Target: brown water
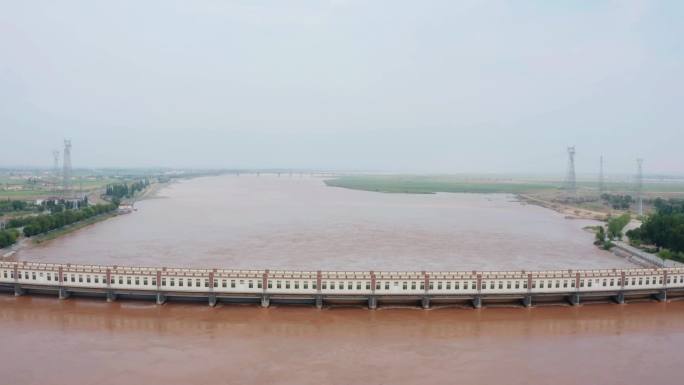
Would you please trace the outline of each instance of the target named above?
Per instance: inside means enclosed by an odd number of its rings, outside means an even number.
[[[128,265],[317,270],[475,270],[565,269],[631,267],[630,263],[607,252],[600,251],[592,245],[593,235],[581,229],[593,221],[568,220],[556,212],[538,207],[520,204],[510,195],[443,194],[426,195],[386,194],[327,187],[320,179],[310,178],[242,175],[200,178],[174,184],[160,192],[160,199],[150,199],[136,204],[138,211],[94,225],[53,241],[20,252],[20,258],[41,261]]]
[[[75,300],[60,301],[54,298],[26,297],[17,298],[0,295],[0,384],[62,384],[364,384],[680,384],[682,347],[684,343],[684,302],[601,305],[523,309],[492,308],[479,310],[455,309],[388,309],[373,311],[362,309],[269,308],[193,305],[172,304],[159,307],[148,303]]]
[[[152,303],[77,299],[62,301],[53,298],[0,296],[0,384],[164,384],[392,384],[678,384],[684,333],[684,302],[566,307],[459,309],[383,309],[375,311],[355,308],[272,307],[268,309],[246,306],[179,304],[157,306]],[[110,264],[209,266],[246,268],[422,270],[592,268],[630,266],[625,261],[591,246],[592,235],[580,229],[592,222],[567,220],[553,211],[514,202],[512,196],[452,194],[420,195],[393,195],[328,188],[315,178],[238,177],[200,178],[175,184],[161,192],[162,198],[139,202],[138,211],[79,231],[61,239],[22,252],[23,259]]]

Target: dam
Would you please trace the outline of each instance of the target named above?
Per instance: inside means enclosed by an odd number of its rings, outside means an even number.
[[[0,262],[0,288],[19,296],[27,294],[52,294],[64,299],[74,296],[101,297],[111,301],[121,298],[154,300],[159,305],[176,300],[202,300],[214,307],[217,303],[252,303],[267,307],[271,304],[310,304],[320,308],[329,304],[366,304],[370,310],[385,305],[414,305],[428,308],[434,304],[467,304],[477,309],[487,304],[514,303],[529,307],[536,303],[564,301],[576,306],[585,301],[600,301],[608,299],[620,304],[632,299],[654,298],[661,301],[684,295],[684,268],[642,268],[599,270],[503,271],[423,271],[419,272],[365,271],[309,271],[158,268],[39,263],[29,262]]]

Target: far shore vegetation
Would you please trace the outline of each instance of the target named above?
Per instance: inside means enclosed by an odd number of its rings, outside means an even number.
[[[637,197],[635,184],[624,181],[605,181],[603,190],[600,190],[597,182],[587,181],[578,181],[576,193],[571,193],[565,189],[563,180],[534,177],[495,175],[421,175],[399,174],[356,174],[339,176],[325,181],[328,186],[384,193],[434,194],[435,193],[502,193],[516,195],[518,199],[527,204],[531,204],[551,209],[564,215],[568,218],[589,219],[603,221],[628,213],[635,215]],[[684,199],[684,178],[654,179],[644,182],[642,186],[644,211],[647,215],[655,210],[654,205],[655,200],[663,197]]]
[[[7,222],[6,227],[10,229],[17,228],[22,228],[23,235],[27,237],[46,233],[96,216],[114,211],[118,208],[118,202],[92,205],[82,208],[75,207],[71,208],[62,208],[61,210],[47,214],[43,214],[31,216],[26,216],[12,219]]]
[[[82,223],[94,223],[106,214],[114,213],[118,206],[118,201],[102,204],[88,205],[87,197],[80,201],[64,200],[47,200],[38,204],[32,203],[31,206],[13,204],[7,205],[18,210],[14,212],[8,211],[14,215],[2,223],[2,229],[0,229],[0,248],[11,246],[17,242],[22,234],[26,238],[39,235],[43,235],[43,240],[55,237],[59,234],[69,231]]]
[[[40,243],[55,239],[82,228],[105,220],[117,215],[116,211],[112,210],[104,213],[93,216],[79,221],[72,224],[31,237],[34,243]]]
[[[327,186],[338,187],[360,190],[390,193],[432,194],[440,192],[461,193],[524,193],[554,188],[558,185],[553,184],[508,180],[510,181],[494,180],[469,180],[462,178],[446,176],[423,176],[417,175],[413,176],[397,175],[356,175],[352,176],[344,176],[324,181]]]
[[[643,223],[639,228],[631,230],[626,233],[633,245],[647,248],[651,245],[659,253],[657,254],[663,258],[676,260],[680,262],[684,262],[684,200],[680,199],[672,199],[668,200],[658,199],[654,204],[656,211],[647,217]]]
[[[137,180],[130,183],[126,182],[107,185],[105,191],[104,195],[110,199],[118,200],[135,198],[136,194],[143,192],[150,184],[149,179],[145,178],[143,179]]]
[[[550,192],[562,190],[563,182],[558,180],[547,180],[534,178],[495,176],[439,175],[383,174],[364,174],[339,176],[325,181],[328,186],[378,192],[428,194],[443,192],[462,193],[496,193],[529,194],[541,192]],[[635,202],[633,194],[635,185],[624,182],[606,182],[606,188],[610,193],[599,193],[595,182],[578,181],[577,185],[579,194],[577,198],[578,202],[589,202],[594,201],[603,206],[615,209],[628,209]],[[681,194],[684,199],[684,180],[671,182],[647,182],[643,184],[643,190],[646,195],[646,202],[649,203],[660,195],[668,196]]]

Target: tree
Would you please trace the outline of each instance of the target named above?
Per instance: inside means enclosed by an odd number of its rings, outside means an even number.
[[[671,199],[667,201],[659,198],[654,201],[654,205],[656,212],[648,217],[644,222],[640,228],[629,231],[627,236],[642,243],[652,244],[659,248],[669,249],[676,253],[680,253],[684,252],[684,200],[675,200]]]
[[[8,230],[0,230],[0,248],[3,248],[11,245],[15,243],[19,235],[18,231],[14,229],[10,229]]]
[[[9,227],[19,227],[23,226],[24,235],[28,237],[35,235],[40,234],[72,224],[89,218],[101,214],[113,211],[119,206],[115,204],[100,204],[77,210],[65,210],[45,215],[17,218],[8,222]]]
[[[604,243],[606,239],[606,234],[603,226],[599,226],[597,231],[596,234],[596,239],[595,244],[600,245]]]
[[[631,220],[631,216],[627,213],[617,217],[609,219],[608,224],[608,237],[612,240],[617,239],[621,240],[623,235],[622,231],[629,222]]]

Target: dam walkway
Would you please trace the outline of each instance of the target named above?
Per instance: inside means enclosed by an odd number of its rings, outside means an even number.
[[[17,262],[0,262],[0,289],[19,295],[30,294],[43,294],[56,295],[63,299],[73,296],[103,297],[112,302],[118,298],[149,299],[161,305],[169,300],[202,300],[213,306],[219,303],[256,303],[266,307],[272,303],[283,304],[310,304],[321,307],[327,304],[365,304],[372,309],[382,305],[413,304],[427,308],[435,304],[462,304],[478,308],[485,304],[516,303],[526,306],[545,302],[564,301],[574,305],[589,301],[612,301],[623,304],[626,300],[652,298],[663,301],[670,297],[684,296],[684,267],[598,270],[517,271],[404,272],[377,271],[303,271],[158,268]]]

